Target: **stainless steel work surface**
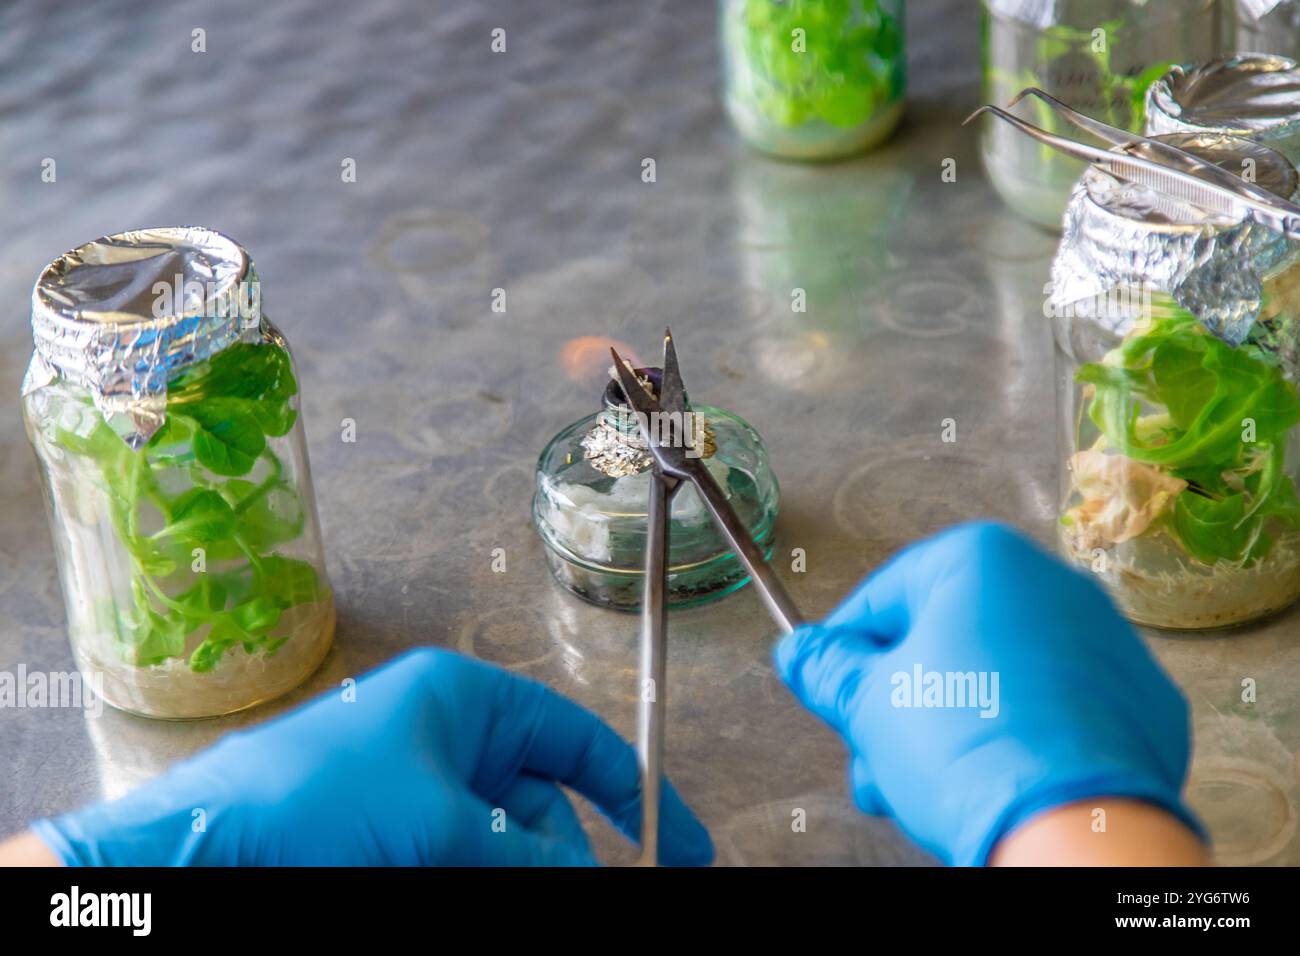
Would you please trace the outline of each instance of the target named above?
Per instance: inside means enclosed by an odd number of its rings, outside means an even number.
[[[336,645],[320,672],[292,699],[229,719],[182,724],[55,710],[0,710],[0,832],[129,786],[236,727],[252,725],[420,643],[457,648],[530,675],[590,706],[630,737],[636,715],[637,619],[582,604],[550,581],[529,512],[534,459],[555,430],[597,407],[610,340],[642,357],[655,354],[664,324],[672,324],[694,399],[738,411],[765,436],[783,492],[777,559],[795,599],[810,615],[824,612],[895,548],[962,518],[998,516],[1050,541],[1056,495],[1052,345],[1042,297],[1055,240],[1006,213],[980,173],[974,131],[958,124],[979,99],[978,5],[967,0],[909,2],[910,90],[906,123],[890,143],[860,161],[808,167],[769,161],[745,148],[725,124],[718,99],[715,6],[707,2],[366,2],[61,3],[30,0],[0,10],[0,204],[5,220],[0,286],[4,403],[0,476],[0,670],[67,671],[72,665],[37,473],[19,418],[18,388],[30,350],[27,298],[40,267],[66,249],[99,235],[154,224],[209,224],[250,248],[261,273],[266,311],[296,346],[315,479],[340,618]],[[785,691],[769,665],[775,627],[750,590],[672,617],[666,767],[714,835],[722,864],[927,862],[890,824],[859,815],[847,794],[844,746]],[[1296,613],[1229,635],[1149,636],[1193,702],[1197,745],[1190,799],[1210,823],[1223,863],[1300,863],[1296,829],[1300,638]],[[627,863],[636,852],[587,811],[603,860]],[[1242,703],[1242,679],[1257,681],[1257,703]],[[506,29],[506,53],[490,51],[493,28]],[[207,53],[191,52],[193,29],[206,29]],[[793,548],[805,549],[807,571],[791,571]],[[792,311],[793,289],[806,290],[807,312]],[[956,160],[956,182],[942,181],[944,159]],[[56,182],[42,182],[43,160],[55,160]],[[642,181],[644,159],[655,159],[656,182]],[[491,310],[496,288],[505,289],[506,312]],[[355,421],[356,442],[342,441],[344,419]],[[942,441],[945,419],[955,421],[956,442]],[[791,827],[797,808],[806,811],[806,833]]]

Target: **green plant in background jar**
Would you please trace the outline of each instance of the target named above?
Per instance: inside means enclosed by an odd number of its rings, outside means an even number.
[[[1037,86],[1085,114],[1121,128],[1142,131],[1146,90],[1175,63],[1207,59],[1221,51],[1219,12],[1215,0],[1074,0],[1052,3],[1041,0],[982,0],[982,64],[985,102],[1003,106],[1024,87]],[[1059,230],[1070,190],[1084,168],[1081,163],[992,123],[982,133],[982,158],[989,180],[1013,211],[1042,226]],[[1035,125],[1059,134],[1076,135],[1061,118],[1039,101],[1026,101],[1021,108]]]
[[[726,108],[734,124],[751,145],[775,155],[800,159],[827,159],[864,151],[888,137],[901,117],[905,84],[903,0],[720,0]]]

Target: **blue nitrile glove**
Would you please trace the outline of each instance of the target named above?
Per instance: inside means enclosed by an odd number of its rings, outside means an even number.
[[[538,684],[479,661],[445,651],[422,649],[405,655],[360,679],[351,703],[336,691],[268,724],[232,735],[121,799],[37,822],[32,829],[67,864],[116,865],[559,865],[595,863],[588,841],[560,782],[589,798],[629,837],[639,837],[640,807],[637,763],[633,750],[595,715]],[[669,864],[706,864],[714,853],[707,833],[670,786],[663,791],[660,859]]]
[[[982,866],[998,839],[1036,813],[1070,802],[1102,797],[1133,797],[1163,807],[1200,832],[1180,796],[1189,760],[1190,738],[1187,703],[1098,586],[1007,527],[982,522],[958,527],[905,549],[863,583],[849,599],[820,624],[802,627],[776,646],[776,668],[798,698],[842,735],[851,750],[851,781],[858,804],[867,812],[892,816],[911,837],[947,863]],[[974,672],[975,702],[963,701],[969,681],[948,678]],[[935,693],[932,673],[941,675],[945,686]]]

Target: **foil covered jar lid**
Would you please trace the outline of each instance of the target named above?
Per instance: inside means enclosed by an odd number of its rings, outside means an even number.
[[[1238,53],[1199,64],[1173,67],[1147,91],[1146,123],[1147,133],[1198,132],[1218,132],[1247,137],[1265,132],[1286,134],[1300,131],[1300,72],[1295,61],[1286,57],[1263,53]]]
[[[240,339],[255,340],[261,337],[260,290],[249,255],[239,244],[220,233],[201,227],[160,227],[101,237],[63,254],[46,267],[37,280],[32,293],[32,327],[35,350],[23,384],[23,395],[59,379],[84,387],[111,425],[134,448],[146,442],[164,423],[167,383],[180,369],[205,359]]]
[[[1097,27],[1107,27],[1109,21],[1125,17],[1136,11],[1149,12],[1160,17],[1185,14],[1188,5],[1181,0],[983,0],[986,10],[995,17],[1018,21],[1040,29],[1062,26],[1090,32]]]
[[[1257,24],[1280,6],[1293,5],[1296,0],[1235,0],[1235,4],[1230,2],[1229,6],[1235,6],[1238,22],[1249,25]]]
[[[1107,295],[1120,288],[1166,293],[1221,339],[1236,347],[1246,339],[1260,314],[1265,276],[1296,254],[1296,243],[1260,224],[1223,219],[1146,187],[1118,179],[1090,165],[1075,186],[1064,219],[1063,236],[1053,263],[1049,304],[1053,314],[1078,314],[1077,304],[1085,300],[1108,305],[1088,312],[1118,334],[1125,334],[1141,313],[1134,309],[1114,308]],[[1259,143],[1221,134],[1175,133],[1152,137],[1195,154],[1239,176],[1251,171],[1255,184],[1289,200],[1295,198],[1298,182],[1296,170],[1282,154]],[[1289,328],[1276,330],[1277,334],[1293,335]]]

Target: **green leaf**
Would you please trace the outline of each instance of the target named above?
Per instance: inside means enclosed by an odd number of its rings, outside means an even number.
[[[282,611],[282,607],[269,597],[259,595],[233,609],[231,613],[232,620],[248,635],[263,636],[273,629],[278,622]]]
[[[168,524],[154,535],[155,538],[166,537],[176,537],[195,542],[201,546],[209,542],[229,537],[235,532],[236,516],[234,510],[218,492],[207,489],[196,488],[183,493],[174,503]]]
[[[189,658],[189,666],[192,671],[201,673],[211,671],[220,660],[226,650],[244,641],[246,637],[229,615],[223,615],[215,620],[207,636],[194,651]]]
[[[168,386],[169,405],[187,405],[199,399],[224,398],[267,398],[281,402],[296,393],[297,387],[288,353],[278,345],[267,343],[240,343],[233,344],[202,363],[187,370]]]
[[[1173,518],[1175,527],[1184,546],[1193,556],[1206,563],[1212,564],[1221,559],[1235,562],[1244,560],[1259,531],[1258,522],[1245,521],[1245,495],[1233,495],[1221,501],[1216,501],[1195,494],[1183,493],[1176,497]]]
[[[198,426],[193,441],[194,453],[200,463],[214,473],[225,476],[240,476],[250,472],[266,445],[265,437],[256,417],[245,400],[224,398],[207,400],[188,409]]]
[[[274,546],[297,538],[305,525],[305,516],[298,495],[283,481],[278,481],[265,488],[243,479],[229,479],[223,486],[223,491],[233,503],[237,519],[236,532],[241,540],[263,554]]]
[[[265,399],[252,404],[250,409],[263,432],[269,437],[280,437],[287,434],[292,428],[297,418],[297,413],[286,400]]]
[[[157,664],[183,653],[184,649],[186,630],[182,621],[172,617],[165,617],[148,608],[143,621],[123,627],[119,633],[131,646],[135,664],[142,666]]]
[[[1132,337],[1100,363],[1081,365],[1075,379],[1096,389],[1088,414],[1118,452],[1140,461],[1176,468],[1235,458],[1244,452],[1243,432],[1247,418],[1254,422],[1257,441],[1268,442],[1300,422],[1300,397],[1278,369],[1213,337],[1192,317],[1157,321],[1151,334]],[[1137,427],[1142,410],[1162,405],[1178,427],[1176,434],[1160,434],[1153,440],[1142,438]]]
[[[268,599],[280,607],[286,609],[300,604],[311,603],[320,599],[322,594],[316,569],[309,562],[275,555],[271,555],[262,559],[260,569],[256,569],[254,574],[253,593]]]
[[[211,620],[223,609],[226,601],[227,591],[225,584],[214,574],[204,573],[199,575],[192,586],[179,594],[173,599],[180,607],[178,614],[186,620],[188,634],[192,632]]]
[[[1147,93],[1151,85],[1163,77],[1175,64],[1171,61],[1161,61],[1146,68],[1133,79],[1130,97],[1130,105],[1133,117],[1140,122],[1145,121],[1145,105]]]

